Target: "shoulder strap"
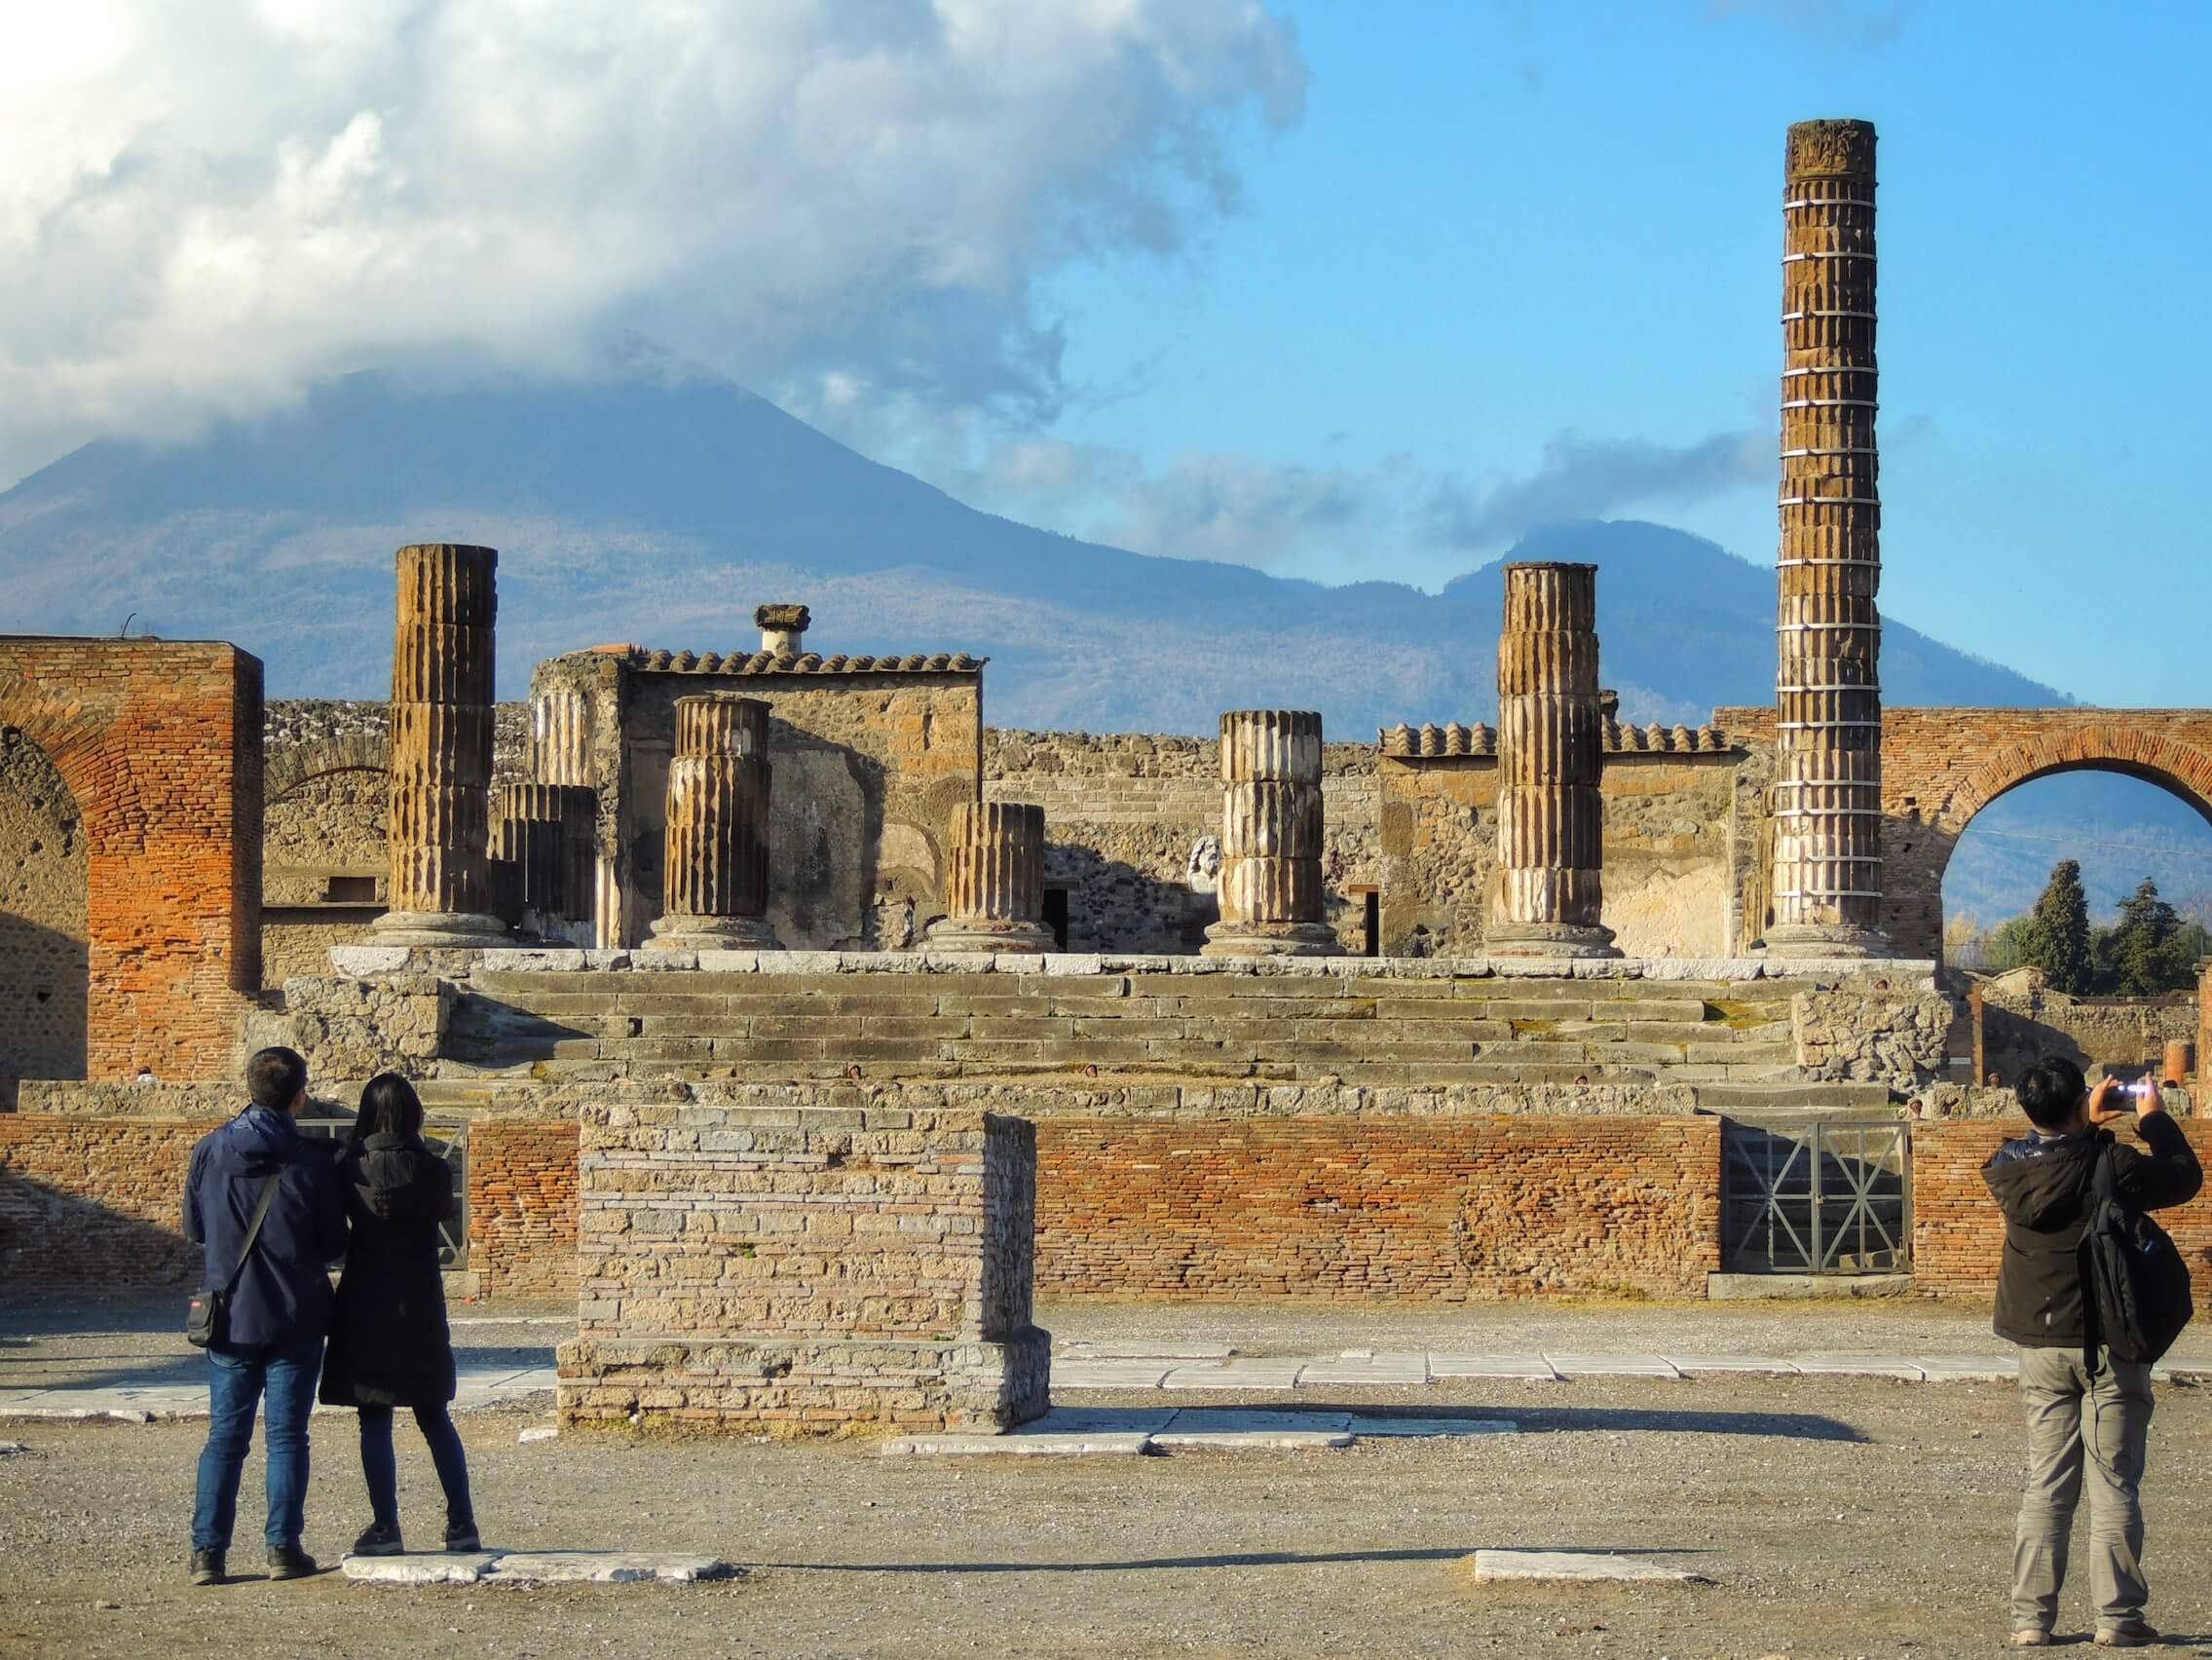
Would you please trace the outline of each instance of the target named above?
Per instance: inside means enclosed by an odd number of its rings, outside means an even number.
[[[2094,1170],[2091,1191],[2092,1203],[2117,1198],[2117,1140],[2108,1136],[2102,1146]]]
[[[261,1227],[282,1175],[281,1168],[265,1179],[236,1264],[225,1283],[225,1291],[235,1284],[241,1274]]]

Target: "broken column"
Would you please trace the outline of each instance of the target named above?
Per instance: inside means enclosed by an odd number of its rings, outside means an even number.
[[[962,802],[954,811],[947,852],[945,899],[948,915],[929,928],[928,945],[931,950],[1036,954],[1053,949],[1053,933],[1042,922],[1045,817],[1042,806],[1001,802]]]
[[[1497,863],[1484,946],[1495,956],[1578,958],[1618,956],[1611,931],[1601,924],[1603,807],[1600,785],[1604,703],[1598,681],[1594,565],[1567,563],[1523,563],[1505,566],[1504,617],[1498,651],[1499,687]]]
[[[702,696],[679,698],[675,704],[676,739],[667,781],[662,916],[653,924],[649,949],[775,949],[780,945],[767,920],[770,777],[767,753],[769,705],[761,699]]]
[[[1881,739],[1876,322],[1875,132],[1871,123],[1830,120],[1794,124],[1788,131],[1785,167],[1781,461],[1780,503],[1778,706],[1773,910],[1764,947],[1779,956],[1882,955]]]
[[[489,912],[488,798],[492,759],[497,550],[481,547],[436,544],[404,547],[397,551],[397,604],[390,717],[389,911],[372,927],[376,942],[423,947],[472,947],[506,943],[506,924]]]
[[[1323,877],[1322,718],[1313,711],[1251,710],[1225,712],[1220,719],[1220,759],[1224,800],[1218,886],[1220,920],[1208,927],[1203,954],[1211,956],[1322,956],[1341,953],[1336,936],[1324,921]]]
[[[494,867],[508,866],[516,922],[535,932],[564,931],[564,924],[589,921],[594,897],[596,793],[590,786],[524,783],[504,785],[497,790],[492,853]]]

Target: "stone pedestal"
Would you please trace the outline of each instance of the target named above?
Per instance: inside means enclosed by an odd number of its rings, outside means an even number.
[[[1334,932],[1324,921],[1325,898],[1322,872],[1324,814],[1321,787],[1322,720],[1318,712],[1253,710],[1224,712],[1220,721],[1220,757],[1223,787],[1223,824],[1218,892],[1221,919],[1208,928],[1204,956],[1334,956],[1342,951]]]
[[[767,755],[769,705],[761,699],[689,696],[676,700],[676,742],[667,784],[662,916],[654,923],[647,949],[775,949],[780,945],[767,920],[769,780]]]
[[[488,797],[492,758],[497,552],[489,547],[454,545],[417,545],[399,548],[390,742],[389,910],[371,928],[376,943],[441,949],[507,944],[506,926],[489,911]]]
[[[930,950],[1032,954],[1052,951],[1055,939],[1042,921],[1045,820],[1043,808],[1027,803],[961,803],[954,811],[946,862],[946,916],[930,928],[927,942]]]
[[[1600,786],[1603,723],[1595,625],[1595,567],[1585,563],[1508,564],[1498,660],[1499,687],[1497,863],[1484,944],[1490,955],[1556,958],[1618,957],[1611,931],[1601,924],[1603,805]]]
[[[1882,933],[1880,616],[1877,602],[1880,575],[1876,346],[1875,134],[1870,123],[1818,120],[1790,127],[1786,157],[1779,582],[1777,770],[1772,924],[1763,942],[1770,954],[1796,956],[1874,956],[1888,953]]]

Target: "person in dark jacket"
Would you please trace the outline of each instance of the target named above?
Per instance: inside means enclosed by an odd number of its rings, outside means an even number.
[[[447,1503],[443,1545],[451,1552],[480,1549],[464,1450],[446,1407],[456,1395],[456,1370],[444,1305],[437,1226],[453,1212],[451,1175],[446,1162],[422,1140],[423,1109],[409,1082],[388,1072],[367,1083],[340,1168],[353,1233],[337,1297],[337,1316],[320,1390],[324,1404],[358,1408],[360,1458],[371,1503],[372,1523],[354,1543],[356,1556],[401,1554],[394,1436],[394,1409],[410,1408],[431,1452]]]
[[[2084,1240],[2097,1166],[2111,1149],[2116,1197],[2141,1212],[2184,1203],[2198,1191],[2202,1179],[2197,1157],[2149,1080],[2131,1097],[2144,1151],[2118,1142],[2107,1125],[2123,1118],[2130,1099],[2110,1076],[2090,1092],[2079,1068],[2062,1057],[2043,1060],[2025,1074],[2015,1092],[2034,1133],[2003,1144],[1982,1172],[2006,1218],[2006,1236],[1996,1302],[1995,1331],[2021,1347],[2019,1387],[2027,1417],[2030,1461],[2016,1533],[2011,1610],[2016,1646],[2047,1645],[2066,1570],[2074,1511],[2087,1477],[2098,1646],[2136,1646],[2157,1638],[2142,1615],[2149,1592],[2142,1573],[2143,1526],[2139,1492],[2153,1410],[2151,1367],[2114,1358],[2098,1340],[2096,1308],[2086,1287]]]
[[[182,1232],[206,1248],[202,1290],[230,1289],[226,1337],[209,1349],[210,1409],[208,1432],[199,1463],[192,1538],[191,1579],[198,1585],[223,1581],[240,1482],[258,1405],[266,1394],[266,1553],[271,1578],[293,1578],[316,1572],[317,1564],[301,1547],[309,1473],[308,1423],[333,1301],[326,1268],[347,1247],[344,1200],[327,1148],[301,1135],[295,1120],[305,1102],[307,1067],[299,1053],[281,1047],[260,1050],[246,1064],[250,1106],[192,1149],[183,1196]],[[263,1189],[274,1178],[269,1202],[250,1251],[244,1249]]]

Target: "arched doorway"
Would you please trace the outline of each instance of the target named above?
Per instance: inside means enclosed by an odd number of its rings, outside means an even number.
[[[12,1105],[18,1079],[81,1077],[86,1073],[89,995],[88,839],[75,797],[47,753],[20,731],[0,729],[0,1105]]]

